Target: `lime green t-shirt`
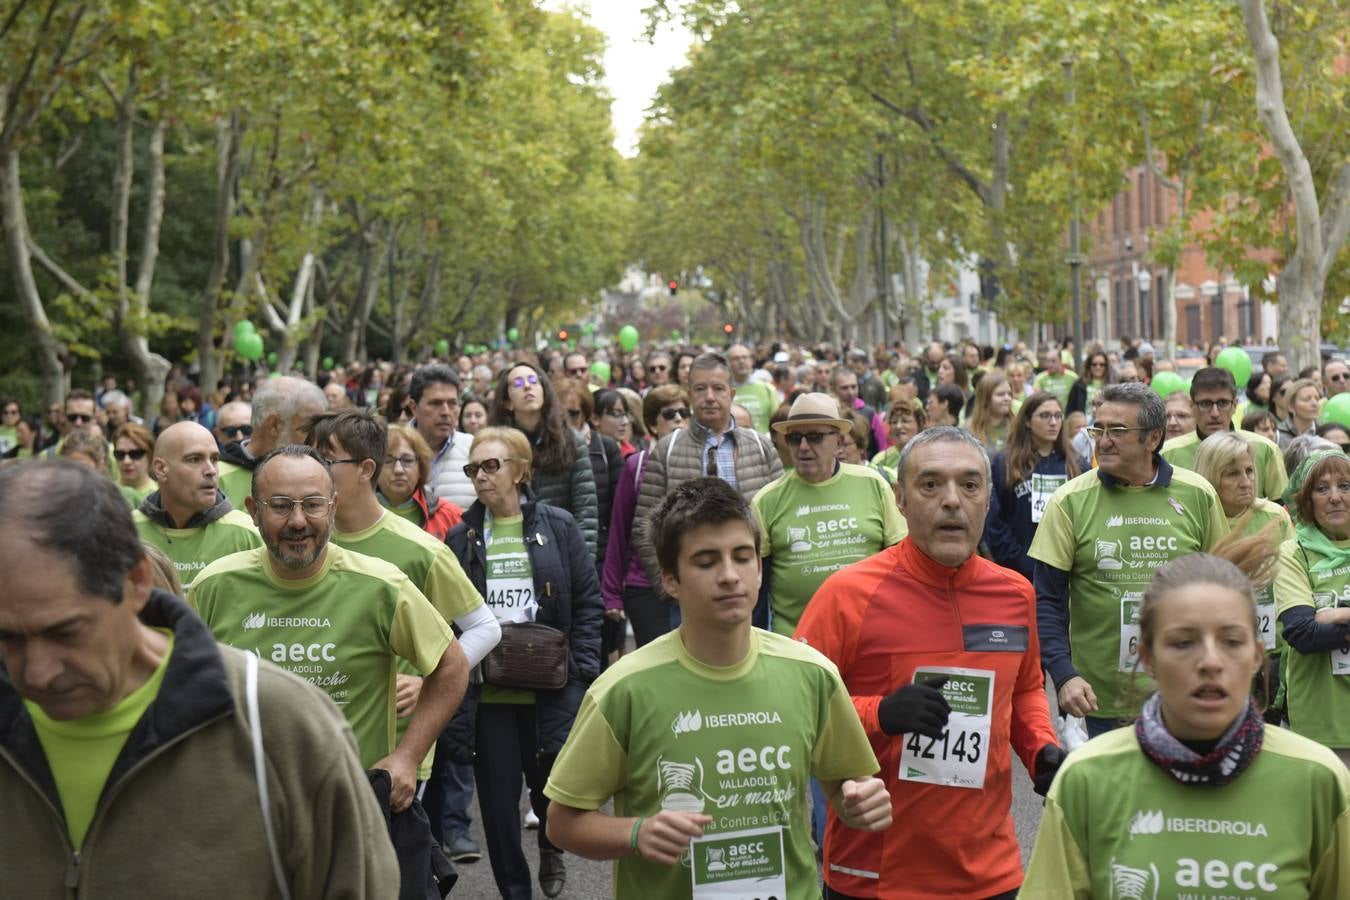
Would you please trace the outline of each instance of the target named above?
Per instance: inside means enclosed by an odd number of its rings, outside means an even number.
[[[173,564],[184,590],[190,588],[196,576],[214,561],[238,552],[263,546],[261,538],[250,517],[237,509],[232,509],[220,518],[204,526],[184,529],[167,528],[155,523],[137,509],[132,515],[141,540],[158,548]]]
[[[766,890],[716,896],[819,898],[820,890],[807,810],[810,777],[830,781],[867,776],[879,768],[848,694],[832,662],[806,645],[772,633],[752,628],[749,651],[742,662],[727,668],[708,667],[688,655],[679,630],[667,634],[610,667],[587,691],[569,737],[550,774],[544,794],[556,802],[581,810],[597,810],[613,797],[615,816],[650,816],[664,809],[706,813],[714,819],[691,851],[694,869],[705,879],[735,878],[740,864],[736,850],[751,847],[756,851],[746,860]],[[613,895],[620,898],[689,898],[692,894],[690,865],[664,866],[630,854],[614,862]],[[785,894],[771,891],[779,878],[787,884]]]
[[[1054,395],[1059,401],[1062,407],[1067,408],[1067,400],[1070,389],[1078,377],[1072,371],[1064,370],[1058,376],[1053,376],[1046,372],[1042,372],[1035,377],[1034,384],[1035,391],[1045,391]]]
[[[761,382],[751,381],[736,387],[734,402],[744,407],[749,412],[755,431],[766,434],[769,430],[769,420],[779,404],[776,390],[771,385]]]
[[[1286,648],[1283,669],[1290,729],[1333,748],[1350,748],[1350,643],[1337,650],[1304,654],[1290,647]],[[1288,540],[1280,546],[1281,563],[1275,586],[1275,598],[1279,614],[1300,606],[1319,609],[1350,606],[1350,564],[1319,573],[1311,572],[1312,566],[1323,559],[1322,555],[1306,549],[1296,540]],[[1350,547],[1348,540],[1332,543],[1339,548]]]
[[[357,532],[332,531],[332,543],[345,549],[391,563],[411,580],[448,624],[481,606],[483,601],[449,547],[407,520],[386,512],[372,526]],[[396,739],[401,741],[411,720],[410,716],[396,719]],[[418,674],[407,660],[398,660],[398,674],[413,675]],[[430,758],[419,773],[424,779],[430,775]]]
[[[1133,728],[1121,728],[1088,743],[1070,755],[1053,782],[1019,898],[1023,900],[1195,898],[1199,900],[1226,898],[1344,898],[1350,879],[1350,773],[1329,750],[1283,729],[1266,724],[1261,749],[1247,769],[1228,785],[1212,787],[1179,784],[1142,753]]]
[[[158,484],[151,480],[140,488],[119,484],[119,491],[134,511],[138,508],[143,500],[158,489]]]
[[[252,477],[252,470],[221,460],[218,464],[218,488],[230,501],[232,506],[237,510],[245,510],[244,501],[251,493]]]
[[[367,768],[389,754],[395,746],[395,661],[402,657],[421,673],[433,672],[453,637],[448,625],[422,593],[392,564],[329,544],[321,570],[307,580],[283,580],[274,573],[266,548],[237,553],[211,563],[195,580],[188,598],[219,642],[253,652],[324,690],[343,711],[355,734],[363,767]]]
[[[1256,491],[1258,497],[1279,501],[1288,485],[1282,453],[1274,442],[1250,431],[1234,430],[1235,434],[1247,441],[1252,455],[1257,478]],[[1200,443],[1199,435],[1194,431],[1166,441],[1160,454],[1171,464],[1193,471]]]
[[[425,526],[425,517],[420,506],[411,498],[396,506],[392,506],[381,494],[379,498],[384,508],[403,519],[408,521],[420,528]]]
[[[53,720],[38,705],[25,699],[24,704],[32,720],[56,784],[72,846],[78,850],[82,846],[108,777],[132,730],[158,695],[173,649],[172,632],[161,630],[169,639],[164,657],[146,682],[109,710],[70,720]]]
[[[813,594],[831,573],[899,542],[908,532],[906,522],[898,510],[894,493],[880,474],[866,467],[841,463],[833,476],[819,484],[809,484],[795,471],[780,477],[757,493],[750,504],[761,531],[761,556],[771,560],[770,596],[773,631],[791,637]]]
[[[531,562],[523,539],[523,517],[519,516],[495,518],[489,516],[485,522],[487,604],[501,624],[534,622],[538,609]],[[485,702],[530,704],[536,702],[535,692],[525,689],[507,688],[484,683],[480,699]]]
[[[1061,485],[1050,498],[1029,550],[1029,556],[1070,574],[1069,633],[1073,666],[1092,686],[1098,701],[1100,718],[1131,718],[1138,712],[1138,701],[1153,687],[1148,678],[1137,672],[1138,615],[1143,593],[1157,567],[1179,556],[1208,549],[1229,530],[1214,488],[1193,472],[1177,467],[1168,486],[1107,487],[1094,469]]]

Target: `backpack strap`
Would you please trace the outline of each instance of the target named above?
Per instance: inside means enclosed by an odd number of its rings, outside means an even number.
[[[245,704],[250,735],[255,775],[263,819],[263,824],[275,881],[283,900],[291,900],[291,895],[275,833],[270,804],[270,796],[267,784],[261,722],[258,701],[258,659],[254,653],[245,652]]]

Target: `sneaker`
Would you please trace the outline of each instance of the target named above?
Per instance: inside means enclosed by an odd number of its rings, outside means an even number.
[[[533,830],[537,830],[540,826],[540,822],[537,816],[532,809],[528,809],[525,815],[524,822],[524,828]]]
[[[481,849],[468,835],[461,835],[450,841],[446,848],[446,852],[453,863],[473,863],[479,861],[482,857]]]
[[[544,895],[548,898],[555,898],[562,892],[566,878],[566,872],[562,852],[558,850],[548,850],[540,848],[540,865],[539,882]]]

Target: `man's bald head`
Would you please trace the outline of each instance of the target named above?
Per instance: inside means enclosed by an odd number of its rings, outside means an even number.
[[[197,422],[178,422],[164,430],[156,442],[150,469],[159,485],[161,505],[181,528],[196,514],[211,508],[218,500],[218,468],[219,450],[213,434]]]

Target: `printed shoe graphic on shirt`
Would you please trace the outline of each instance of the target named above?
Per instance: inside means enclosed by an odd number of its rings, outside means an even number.
[[[1098,570],[1119,570],[1123,568],[1123,564],[1120,558],[1123,546],[1119,540],[1113,541],[1098,539],[1095,543]]]
[[[692,763],[674,762],[661,757],[658,760],[658,775],[662,809],[675,811],[699,813],[703,812],[705,805],[702,789],[704,770],[701,762],[696,756]]]
[[[1129,867],[1115,863],[1113,859],[1111,866],[1111,900],[1157,900],[1159,884],[1158,869],[1151,863],[1148,870]]]

